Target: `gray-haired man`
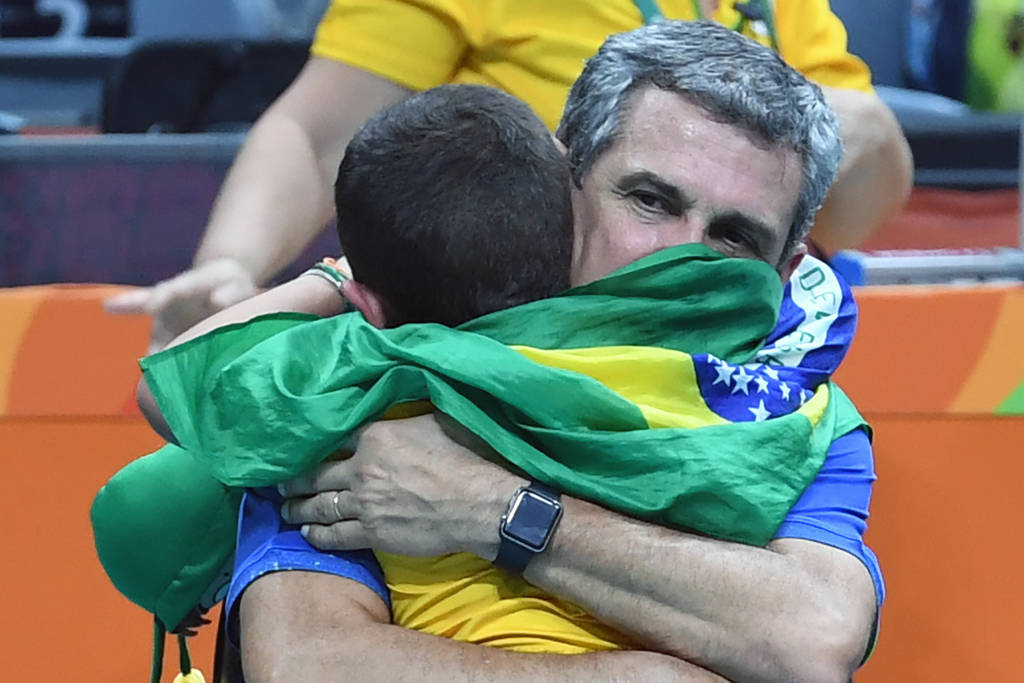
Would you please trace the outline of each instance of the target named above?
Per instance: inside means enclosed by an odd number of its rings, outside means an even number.
[[[643,524],[582,501],[563,497],[564,514],[551,545],[532,559],[523,576],[533,584],[571,600],[633,637],[647,651],[570,656],[518,654],[429,637],[390,626],[386,605],[369,584],[325,574],[280,571],[256,578],[241,597],[243,655],[250,680],[276,679],[274,671],[305,681],[337,677],[457,680],[671,678],[700,679],[846,681],[865,655],[882,590],[876,562],[861,541],[873,474],[868,437],[860,430],[837,439],[818,477],[767,548],[746,547]],[[702,242],[729,255],[765,260],[787,281],[803,258],[802,240],[835,175],[841,151],[834,118],[818,91],[771,53],[720,27],[666,22],[610,38],[574,85],[559,132],[574,168],[576,228],[572,281],[577,284],[596,279],[635,259],[676,243]],[[376,424],[363,433],[353,459],[323,466],[310,477],[289,484],[288,520],[310,524],[308,538],[320,548],[372,548],[414,556],[468,551],[492,560],[499,550],[498,522],[514,492],[527,481],[483,460],[450,439],[433,416]]]

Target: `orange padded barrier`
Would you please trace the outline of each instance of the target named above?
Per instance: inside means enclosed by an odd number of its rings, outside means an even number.
[[[856,678],[857,683],[947,682],[982,681],[988,683],[1021,681],[1019,650],[1022,636],[1024,549],[1020,528],[1021,506],[1017,492],[1024,475],[1021,446],[1024,441],[1024,417],[925,415],[900,416],[867,414],[876,430],[876,466],[878,475],[867,542],[878,553],[889,592],[883,611],[880,638],[875,654]]]
[[[104,313],[100,302],[116,288],[73,286],[0,290],[0,456],[7,484],[0,505],[5,550],[0,556],[5,619],[0,627],[5,680],[92,683],[148,680],[152,649],[152,617],[125,599],[110,584],[96,558],[87,512],[96,491],[120,466],[162,444],[134,408],[133,393],[138,374],[134,360],[145,350],[149,322],[143,317],[113,317]],[[208,626],[189,646],[197,665],[211,682],[214,634]],[[169,683],[174,677],[178,651],[173,640],[168,638],[163,680]]]
[[[1021,446],[1024,441],[1024,288],[861,288],[861,324],[855,344],[838,378],[876,428],[877,485],[868,539],[881,560],[889,591],[877,653],[857,677],[858,682],[923,681],[1014,681],[1020,678],[1015,652],[1022,634],[1024,556],[1017,491],[1024,474]],[[107,316],[100,303],[113,288],[82,286],[0,290],[0,454],[9,484],[0,500],[6,546],[0,565],[6,617],[0,635],[7,656],[3,673],[11,680],[94,682],[145,680],[149,667],[151,624],[147,614],[125,600],[109,585],[92,548],[87,512],[95,491],[117,468],[160,444],[134,409],[135,359],[145,348],[148,324],[144,318]],[[212,629],[208,627],[193,645],[195,659],[208,678],[212,672]],[[173,678],[174,646],[169,642],[165,682]]]
[[[1021,678],[1016,652],[1022,635],[1024,552],[1018,485],[1024,478],[1024,344],[1024,286],[988,286],[980,287],[865,287],[856,292],[861,309],[860,326],[849,357],[836,376],[875,428],[876,484],[867,539],[880,558],[889,591],[876,653],[857,677],[857,682],[934,681],[1017,681]]]

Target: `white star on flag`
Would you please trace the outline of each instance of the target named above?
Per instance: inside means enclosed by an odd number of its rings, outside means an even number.
[[[724,361],[711,354],[706,354],[710,364],[712,364],[716,366],[723,365]]]
[[[801,397],[800,405],[803,406],[811,394],[808,391],[801,389],[800,395]]]
[[[755,416],[755,422],[764,422],[771,414],[765,407],[763,399],[761,399],[757,408],[747,408]]]
[[[758,393],[768,393],[768,388],[769,384],[767,380],[759,376],[755,376],[755,381],[758,386]]]
[[[784,382],[780,384],[780,388],[782,399],[788,401],[790,398],[790,387]]]
[[[764,373],[777,382],[779,379],[779,375],[777,371],[770,366],[764,365],[762,369]]]
[[[732,375],[735,371],[735,368],[724,363],[722,365],[715,368],[718,375],[712,386],[716,385],[719,383],[724,382],[729,388]]]
[[[746,373],[745,368],[741,367],[740,366],[739,371],[733,378],[737,385],[733,387],[732,393],[736,393],[741,390],[745,395],[749,395],[748,385],[754,376]]]

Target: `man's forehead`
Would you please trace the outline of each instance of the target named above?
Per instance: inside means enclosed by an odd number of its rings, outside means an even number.
[[[699,107],[677,93],[650,87],[634,93],[615,141],[603,155],[607,172],[617,177],[650,174],[685,191],[697,184],[709,200],[727,198],[733,209],[744,207],[749,212],[763,213],[771,205],[781,205],[784,215],[773,215],[788,224],[802,180],[802,170],[799,156],[793,148],[783,145],[768,148],[755,144],[748,132],[740,127],[713,120]],[[747,186],[744,192],[730,192],[734,184]]]
[[[676,149],[694,146],[714,147],[718,138],[724,134],[742,143],[738,146],[745,152],[758,152],[776,155],[781,163],[785,163],[797,155],[795,148],[785,143],[772,144],[751,130],[736,123],[725,122],[712,115],[698,103],[681,93],[648,85],[630,93],[623,109],[623,114],[617,131],[616,142],[627,140],[635,144],[643,143],[654,148]],[[707,140],[709,133],[716,140]]]

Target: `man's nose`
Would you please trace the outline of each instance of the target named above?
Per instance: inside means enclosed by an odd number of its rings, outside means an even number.
[[[699,243],[703,242],[707,229],[706,222],[695,217],[688,220],[680,220],[673,230],[667,231],[661,235],[661,243],[658,248],[661,249],[682,244]]]

